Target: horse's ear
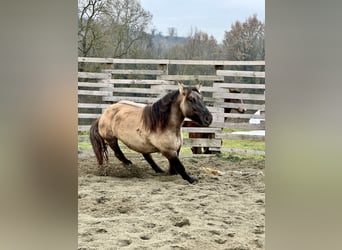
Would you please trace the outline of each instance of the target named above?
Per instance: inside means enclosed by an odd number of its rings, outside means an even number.
[[[185,95],[186,94],[185,91],[185,85],[183,85],[183,84],[178,82],[179,90],[180,94]]]
[[[200,90],[202,86],[201,84],[199,84],[195,85],[195,86],[199,93],[202,92]]]

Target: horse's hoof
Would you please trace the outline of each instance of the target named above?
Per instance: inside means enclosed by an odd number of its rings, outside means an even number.
[[[188,181],[190,184],[194,184],[198,182],[198,179],[194,177],[189,177]]]

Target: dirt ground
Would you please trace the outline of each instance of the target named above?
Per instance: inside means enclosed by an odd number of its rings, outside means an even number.
[[[233,250],[258,249],[265,249],[265,205],[264,160],[236,160],[215,156],[205,157],[179,156],[189,174],[199,178],[198,184],[189,184],[178,175],[174,176],[169,176],[165,174],[156,174],[140,154],[128,154],[127,158],[133,162],[134,166],[126,167],[110,154],[109,166],[105,169],[99,170],[94,156],[90,153],[79,155],[79,218],[78,227],[79,249],[187,249],[206,250],[229,249]],[[165,158],[158,154],[152,154],[155,161],[164,169],[168,169],[168,164]],[[220,171],[220,173],[210,172],[207,168]]]

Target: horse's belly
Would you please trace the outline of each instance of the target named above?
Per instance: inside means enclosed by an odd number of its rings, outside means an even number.
[[[146,136],[141,132],[140,131],[139,133],[140,129],[136,129],[136,130],[125,133],[120,134],[120,136],[118,136],[118,139],[123,142],[126,146],[135,151],[142,153],[152,153],[160,151],[155,147],[155,146],[151,144]]]
[[[149,143],[145,142],[147,141],[142,141],[135,139],[134,141],[128,140],[124,138],[122,139],[120,139],[126,146],[133,150],[144,154],[145,153],[151,153],[158,152],[158,149]]]
[[[163,152],[178,151],[179,149],[182,145],[182,141],[183,141],[181,136],[176,136],[174,133],[170,132],[166,132],[162,134],[156,134],[150,137],[151,144],[159,146],[158,147],[159,151]]]

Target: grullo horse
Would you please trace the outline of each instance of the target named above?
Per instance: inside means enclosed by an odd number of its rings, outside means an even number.
[[[123,101],[110,105],[104,112],[92,125],[90,129],[90,140],[99,165],[103,164],[104,160],[108,161],[107,144],[114,152],[116,157],[127,166],[133,163],[125,157],[118,144],[118,140],[122,141],[127,147],[142,154],[151,167],[158,173],[164,172],[154,161],[151,156],[151,153],[159,152],[169,160],[169,173],[172,175],[177,173],[190,183],[197,181],[197,179],[188,175],[183,165],[178,157],[180,149],[182,145],[182,133],[181,129],[183,122],[186,117],[196,122],[201,126],[209,126],[212,121],[212,116],[204,103],[199,90],[201,86],[186,86],[178,83],[179,89],[171,92],[151,105],[143,105],[128,101]]]

